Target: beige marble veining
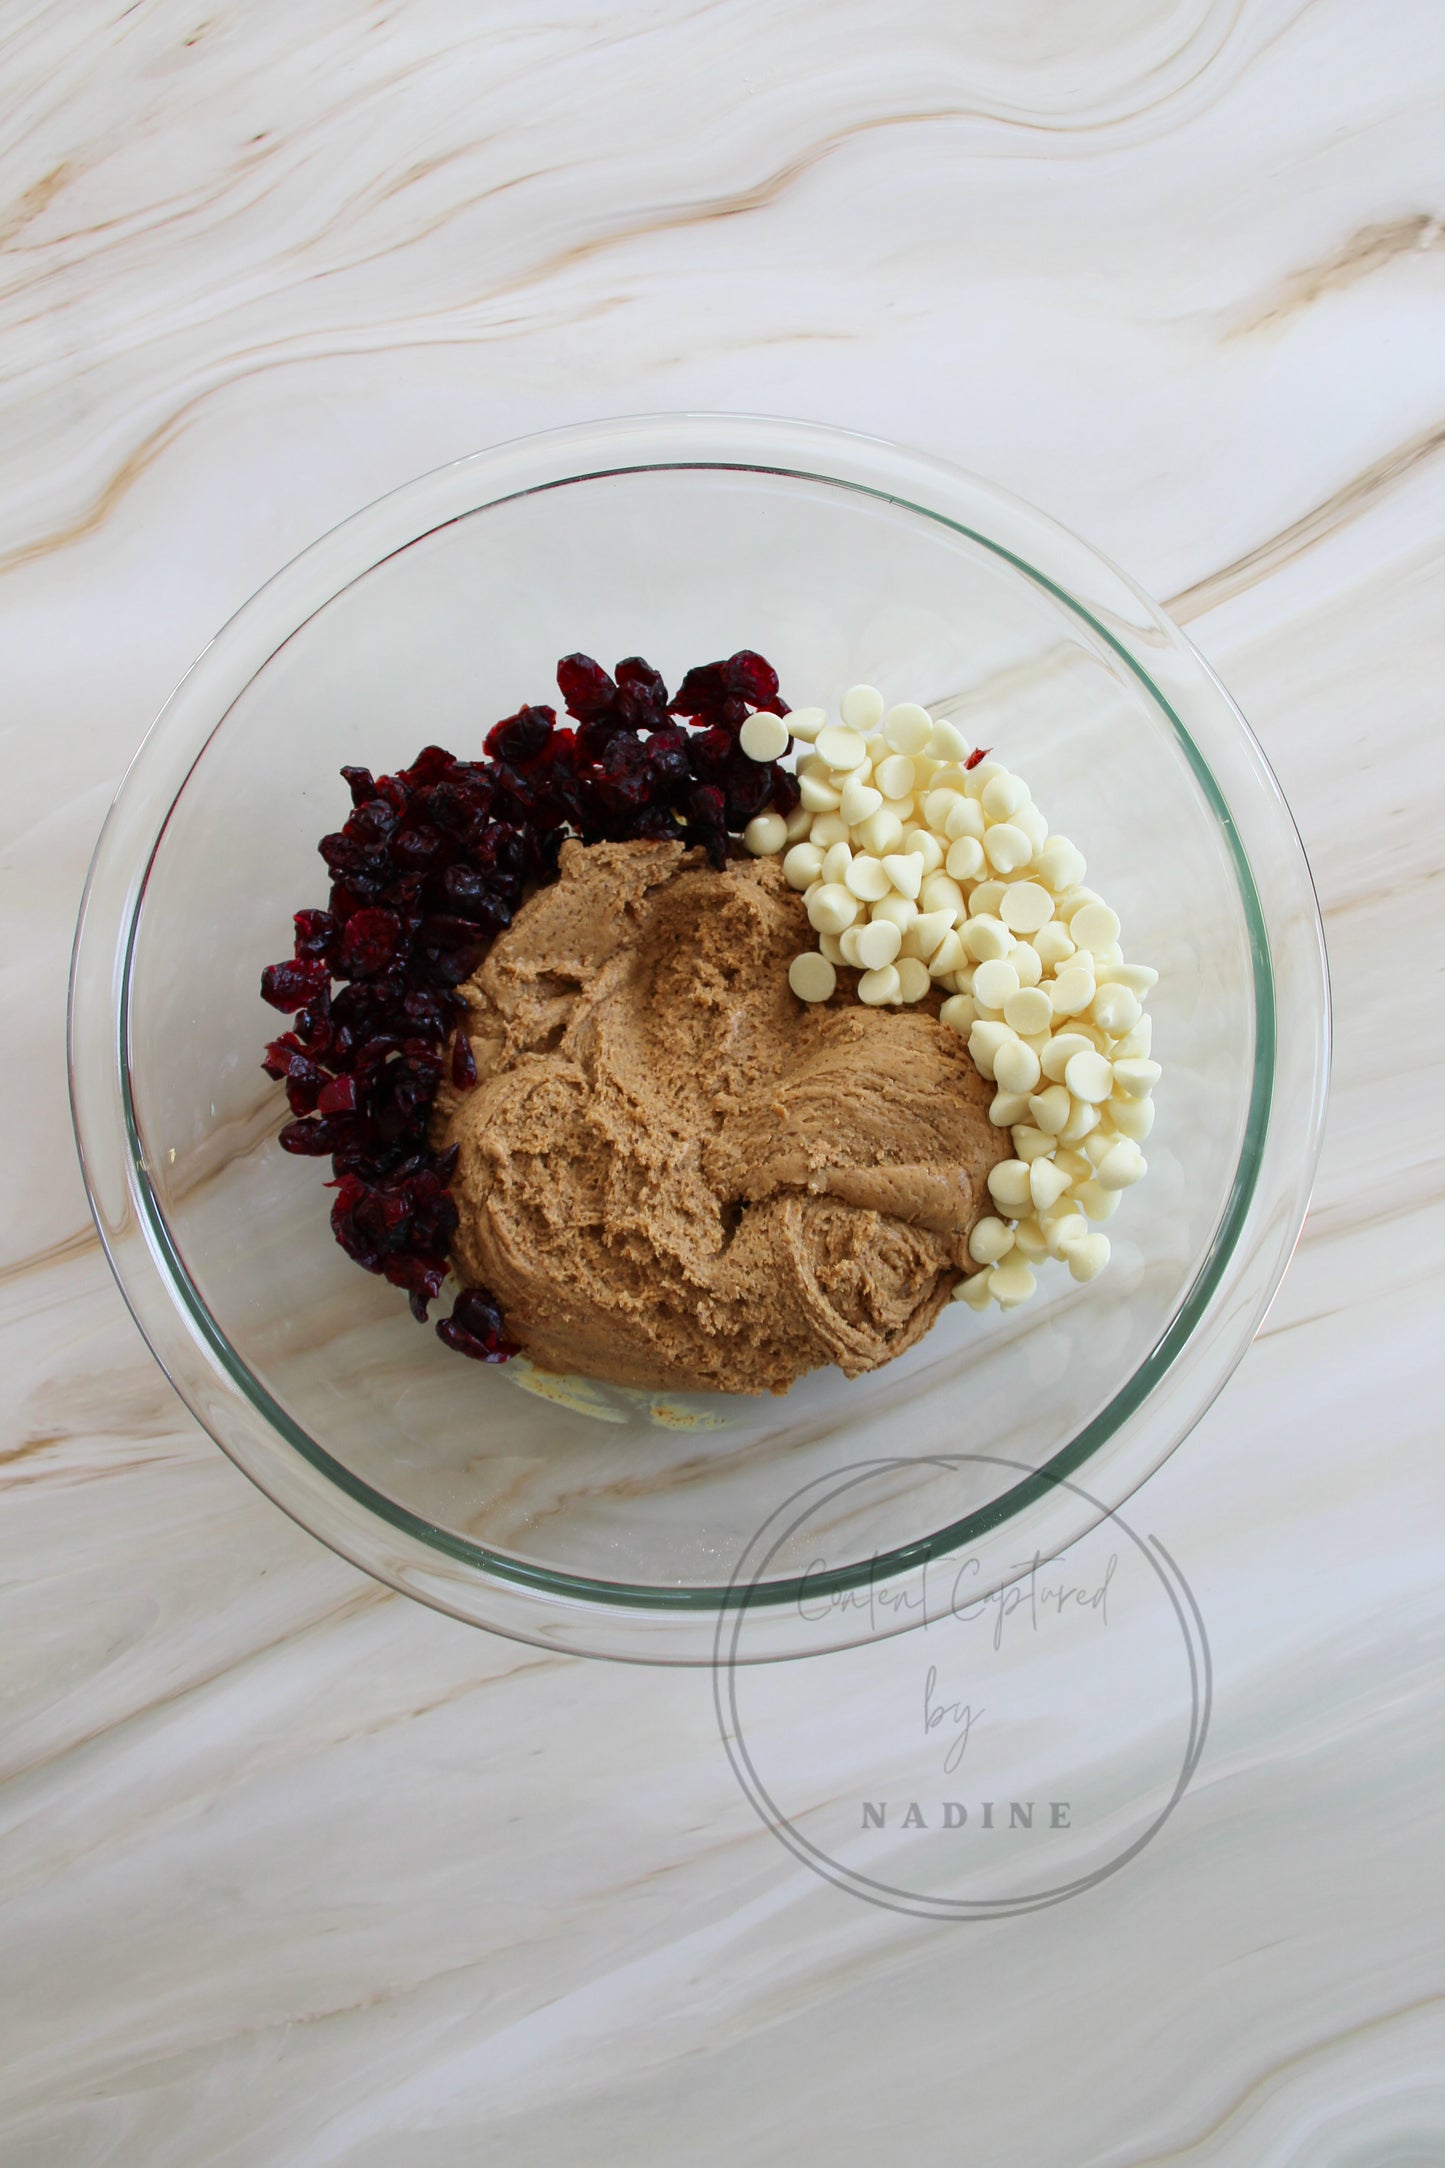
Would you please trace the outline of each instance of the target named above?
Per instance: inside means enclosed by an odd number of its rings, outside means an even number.
[[[1420,2168],[1442,2156],[1438,1755],[1440,1080],[1442,104],[1440,22],[1422,0],[1047,0],[536,11],[397,0],[362,9],[0,6],[0,622],[7,786],[0,812],[8,1154],[0,1258],[5,1425],[0,1437],[0,2158],[8,2168],[415,2168],[875,2160],[960,2155],[1001,2168]],[[110,791],[189,658],[262,579],[335,520],[426,467],[517,431],[606,413],[691,405],[795,412],[902,437],[989,475],[1073,524],[1173,606],[1245,708],[1291,800],[1319,883],[1337,1001],[1331,1124],[1314,1208],[1275,1307],[1234,1381],[1145,1495],[1207,1614],[1217,1676],[1207,1757],[1169,1830],[1114,1882],[1042,1915],[966,1927],[863,1907],[803,1870],[757,1823],[722,1756],[706,1677],[563,1660],[466,1629],[378,1588],[281,1517],[201,1435],[138,1340],[91,1233],[64,1105],[63,980],[81,879]],[[801,1712],[820,1667],[792,1666]]]

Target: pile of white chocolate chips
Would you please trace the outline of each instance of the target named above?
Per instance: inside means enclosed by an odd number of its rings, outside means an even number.
[[[1048,1256],[1063,1260],[1076,1280],[1092,1280],[1110,1259],[1109,1239],[1089,1225],[1109,1220],[1124,1190],[1142,1178],[1159,1066],[1151,1057],[1151,1023],[1142,1006],[1158,973],[1123,960],[1118,916],[1084,883],[1085,858],[1069,839],[1050,832],[1025,783],[995,759],[979,758],[958,730],[910,702],[888,709],[876,688],[859,684],[844,694],[837,723],[821,708],[752,716],[742,729],[741,746],[758,761],[779,758],[789,735],[814,749],[798,761],[802,804],[788,820],[766,813],[747,826],[743,843],[757,857],[784,852],[784,877],[803,897],[819,946],[793,960],[789,983],[802,1001],[828,1000],[842,965],[858,971],[858,998],[869,1005],[913,1004],[936,986],[945,992],[940,1019],[965,1037],[975,1065],[996,1086],[990,1120],[1010,1129],[1014,1153],[988,1176],[995,1211],[975,1226],[968,1247],[979,1270],[960,1278],[954,1294],[975,1308],[1018,1305],[1035,1292],[1034,1264]]]

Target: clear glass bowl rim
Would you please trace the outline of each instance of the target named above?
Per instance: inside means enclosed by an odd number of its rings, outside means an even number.
[[[728,469],[817,482],[891,502],[980,544],[1076,614],[1139,681],[1175,734],[1229,850],[1248,932],[1254,984],[1255,1044],[1248,1115],[1231,1191],[1199,1268],[1153,1348],[1104,1408],[1038,1470],[981,1509],[875,1559],[808,1580],[810,1597],[903,1577],[990,1534],[1045,1498],[1058,1498],[1126,1421],[1156,1395],[1208,1313],[1249,1219],[1271,1139],[1278,1020],[1268,924],[1236,821],[1209,761],[1159,680],[1158,650],[1222,704],[1247,744],[1314,900],[1302,847],[1279,786],[1237,706],[1187,638],[1118,568],[1049,517],[971,474],[888,441],[813,423],[740,415],[680,414],[621,418],[518,438],[432,471],[356,513],[285,566],[217,634],[166,704],[123,778],[94,854],[77,927],[69,1002],[70,1091],[78,1151],[97,1228],[120,1289],[160,1365],[213,1438],[265,1491],[322,1540],[393,1585],[474,1621],[478,1613],[399,1575],[308,1515],[236,1445],[176,1348],[158,1344],[156,1280],[186,1335],[274,1434],[367,1515],[377,1516],[397,1536],[482,1578],[564,1605],[717,1617],[723,1607],[792,1604],[803,1590],[796,1578],[754,1586],[648,1587],[557,1572],[506,1556],[423,1519],[356,1476],[290,1418],[231,1346],[189,1276],[148,1175],[132,1100],[128,1051],[131,966],[146,884],[171,808],[239,693],[275,651],[278,614],[293,632],[387,556],[450,523],[516,498],[586,481],[657,469]],[[1329,1038],[1328,978],[1316,904],[1313,921],[1318,963],[1316,1091],[1296,1143],[1291,1223],[1275,1269],[1258,1289],[1207,1395],[1152,1465],[1166,1458],[1227,1380],[1265,1315],[1302,1223],[1322,1139]],[[107,1068],[80,1051],[95,1033],[94,988],[109,986],[107,1107],[92,1088]],[[197,693],[203,706],[214,676],[228,693],[195,742]],[[416,525],[415,506],[442,495],[460,507]],[[187,758],[166,742],[172,722],[191,722]],[[973,519],[940,510],[939,499],[971,507]],[[1151,669],[1139,653],[1138,627],[1148,628]],[[133,846],[136,828],[150,833],[142,864]],[[118,1173],[127,1193],[116,1212]]]

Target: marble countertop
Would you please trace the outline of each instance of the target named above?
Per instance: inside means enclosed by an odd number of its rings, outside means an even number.
[[[7,2168],[469,2168],[472,2163],[863,2163],[959,2156],[1000,2168],[1415,2168],[1442,2158],[1438,1707],[1428,1662],[1438,1597],[1439,979],[1443,42],[1425,0],[974,0],[470,9],[440,0],[228,8],[0,5],[0,642],[7,690],[3,881],[8,1161],[0,1298],[4,1342],[0,2154]],[[1266,1326],[1221,1400],[1146,1491],[1211,1623],[1215,1717],[1199,1775],[1169,1826],[1125,1873],[1063,1907],[991,1923],[929,1923],[865,1905],[809,1873],[758,1824],[720,1749],[707,1677],[553,1658],[458,1625],[377,1587],[274,1511],[197,1429],[132,1329],[93,1234],[68,1132],[62,1034],[66,957],[86,862],[121,770],[188,660],[270,571],[342,516],[426,468],[509,434],[604,414],[686,406],[802,414],[912,441],[1001,482],[1085,534],[1170,605],[1243,704],[1292,802],[1319,882],[1337,999],[1333,1108],[1313,1213]],[[804,1709],[819,1667],[791,1665],[774,1690]]]

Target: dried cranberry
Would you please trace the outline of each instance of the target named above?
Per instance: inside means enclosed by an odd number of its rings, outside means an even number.
[[[354,1112],[357,1105],[358,1089],[356,1075],[344,1074],[325,1081],[315,1102],[316,1109],[324,1116]]]
[[[771,769],[772,787],[772,805],[781,814],[786,816],[792,813],[800,803],[801,794],[798,779],[791,771],[780,768],[773,764]]]
[[[718,781],[726,774],[735,750],[733,738],[723,725],[715,724],[694,734],[688,742],[687,755],[693,776],[706,781]]]
[[[325,989],[330,979],[329,967],[323,960],[307,961],[286,961],[266,967],[261,976],[261,997],[274,1007],[285,1012],[293,1012],[303,1007]]]
[[[334,959],[336,943],[340,930],[339,920],[329,911],[308,908],[292,915],[295,929],[294,954],[296,961],[325,960],[329,965]]]
[[[779,681],[776,671],[763,657],[752,651],[744,650],[736,653],[722,666],[722,676],[728,693],[746,701],[755,708],[764,708],[773,712],[787,713],[786,705],[779,702]]]
[[[967,757],[963,764],[966,770],[974,769],[986,759],[991,749],[979,747],[974,749]]]
[[[469,1038],[464,1030],[460,1029],[455,1034],[452,1050],[450,1069],[452,1084],[459,1089],[470,1089],[478,1082],[478,1073]]]
[[[467,1287],[457,1296],[450,1318],[438,1321],[436,1329],[439,1337],[451,1348],[473,1359],[492,1363],[505,1361],[518,1352],[517,1345],[505,1337],[500,1308],[485,1290]]]
[[[364,909],[353,915],[343,930],[339,955],[339,969],[342,975],[354,979],[373,978],[385,971],[398,957],[402,941],[402,926],[398,915],[389,909],[379,907]]]
[[[693,716],[709,715],[722,706],[728,690],[724,680],[724,667],[720,662],[688,669],[671,704],[673,712]]]
[[[592,658],[579,652],[560,659],[555,676],[567,711],[580,721],[610,713],[616,702],[617,687],[610,675]]]
[[[740,830],[769,804],[775,785],[768,765],[752,761],[739,751],[730,762],[723,778],[726,800],[727,824],[730,829]]]
[[[285,1086],[288,1104],[293,1115],[302,1116],[318,1110],[324,1114],[341,1110],[322,1104],[332,1080],[320,1066],[302,1053],[291,1059],[286,1075]]]
[[[334,1123],[324,1118],[313,1115],[290,1122],[281,1129],[278,1140],[283,1150],[302,1156],[326,1156],[333,1152],[342,1134]]]
[[[369,802],[379,795],[377,783],[371,771],[365,767],[343,766],[340,772],[349,785],[353,806],[360,806]]]
[[[417,755],[410,768],[400,771],[400,780],[414,788],[429,786],[440,782],[450,775],[457,766],[455,756],[445,749],[434,745],[426,747]]]
[[[545,751],[557,720],[555,711],[547,707],[523,707],[514,715],[496,724],[488,733],[484,742],[486,752],[498,760],[520,767],[526,767]]]
[[[665,682],[659,673],[641,657],[629,657],[618,663],[616,671],[618,715],[633,730],[650,730],[662,727],[667,721],[668,696]]]

